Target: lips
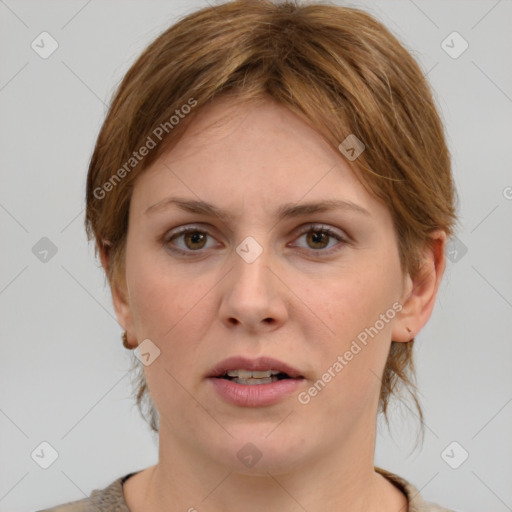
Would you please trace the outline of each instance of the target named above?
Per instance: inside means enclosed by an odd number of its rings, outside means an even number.
[[[209,378],[220,378],[227,377],[227,373],[237,370],[258,371],[268,371],[279,372],[280,378],[290,378],[295,379],[304,377],[299,370],[283,362],[273,358],[267,357],[260,357],[256,359],[250,359],[243,357],[236,356],[223,360],[215,366],[207,376]]]
[[[306,379],[299,370],[279,360],[268,357],[262,357],[255,359],[250,359],[243,357],[233,357],[225,360],[216,365],[207,376],[206,380],[213,391],[225,402],[238,407],[263,407],[272,406],[288,399],[305,385]]]

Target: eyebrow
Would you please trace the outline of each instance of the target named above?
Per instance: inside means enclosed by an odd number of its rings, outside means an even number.
[[[341,210],[350,211],[368,216],[371,216],[370,212],[359,205],[350,201],[334,199],[328,199],[316,202],[310,202],[298,204],[294,203],[287,203],[279,207],[275,213],[276,218],[278,221],[288,218],[298,217],[309,214],[325,212],[331,210]],[[198,200],[192,200],[176,197],[170,197],[162,200],[147,208],[144,213],[146,214],[160,211],[174,205],[185,211],[193,213],[217,218],[225,222],[234,220],[234,215],[207,202]]]

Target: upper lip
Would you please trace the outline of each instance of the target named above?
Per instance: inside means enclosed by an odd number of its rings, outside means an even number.
[[[222,377],[229,371],[242,369],[250,371],[258,371],[273,370],[285,373],[292,378],[304,377],[299,370],[279,360],[269,357],[260,357],[255,359],[251,359],[240,356],[235,356],[226,359],[217,364],[210,372],[208,377]]]

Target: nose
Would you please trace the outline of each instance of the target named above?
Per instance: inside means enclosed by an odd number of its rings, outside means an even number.
[[[287,289],[280,276],[269,250],[265,249],[254,261],[249,263],[234,250],[233,255],[233,264],[225,279],[222,280],[222,299],[219,312],[222,323],[230,329],[236,328],[250,333],[267,332],[277,329],[286,322],[288,316],[286,295]]]

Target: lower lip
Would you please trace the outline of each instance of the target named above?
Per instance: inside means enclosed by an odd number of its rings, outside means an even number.
[[[271,405],[276,403],[297,390],[302,384],[304,379],[300,378],[294,379],[284,379],[271,383],[251,385],[238,384],[226,379],[220,378],[208,378],[219,395],[226,401],[238,406],[245,407],[259,407]]]

